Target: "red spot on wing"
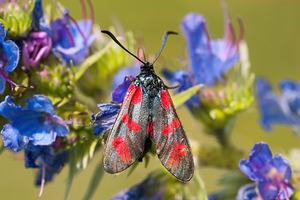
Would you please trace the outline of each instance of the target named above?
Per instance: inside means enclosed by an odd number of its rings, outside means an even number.
[[[173,124],[173,123],[166,126],[162,129],[162,134],[165,135],[169,134],[173,132]]]
[[[175,109],[175,107],[172,100],[170,95],[167,89],[166,91],[169,98],[169,100],[171,103],[174,109]]]
[[[153,138],[153,122],[151,122],[151,126],[148,120],[147,131],[147,133],[150,133]]]
[[[123,101],[125,102],[128,101],[129,97],[134,93],[135,90],[135,86],[132,82],[128,89]]]
[[[142,92],[141,87],[137,87],[133,97],[131,101],[132,103],[137,104],[141,102],[142,100]]]
[[[128,128],[133,131],[136,132],[138,132],[140,129],[139,124],[138,124],[135,122],[131,120],[129,120],[129,118],[128,114],[124,113],[121,113],[121,119],[123,122],[124,123],[128,122]]]
[[[129,120],[129,118],[128,114],[124,113],[121,113],[121,118],[124,124],[125,123]]]
[[[117,137],[112,140],[112,145],[116,150],[120,157],[123,162],[128,163],[131,159],[130,153],[124,137]]]
[[[175,130],[176,129],[180,126],[180,122],[178,118],[176,118],[173,120],[173,125]]]
[[[174,129],[176,129],[180,126],[180,122],[178,118],[177,118],[173,119],[173,120],[171,124],[169,124],[162,129],[162,134],[165,135],[172,133]]]
[[[182,161],[187,152],[187,146],[183,144],[177,143],[175,146],[173,151],[168,161],[168,163],[169,167],[173,168],[178,165],[178,162]]]
[[[128,123],[128,128],[133,131],[135,132],[139,132],[140,128],[139,124],[131,120],[129,120]]]
[[[170,105],[170,101],[169,94],[167,94],[163,89],[161,92],[161,102],[164,109],[167,109]]]

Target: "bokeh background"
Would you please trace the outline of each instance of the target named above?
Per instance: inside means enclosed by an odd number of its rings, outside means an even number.
[[[276,88],[279,81],[285,78],[300,80],[300,0],[226,0],[227,5],[235,28],[238,31],[237,15],[242,18],[245,28],[245,39],[248,45],[252,72],[259,76],[266,77]],[[114,18],[119,19],[125,31],[130,30],[137,36],[143,36],[146,53],[158,53],[163,33],[168,30],[179,31],[180,21],[189,11],[198,12],[205,16],[211,36],[219,38],[223,36],[224,24],[223,11],[219,0],[163,0],[153,0],[149,1],[133,0],[128,1],[116,0],[92,0],[95,12],[95,21],[101,28],[106,29],[113,24]],[[270,146],[272,152],[288,153],[289,149],[300,145],[288,127],[276,127],[271,134],[264,131],[259,125],[258,120],[259,114],[255,105],[250,109],[239,116],[234,127],[232,139],[235,146],[249,152],[253,144],[259,141],[266,141]],[[26,200],[38,198],[39,188],[34,186],[34,181],[36,170],[32,169],[25,169],[23,160],[23,153],[15,154],[5,150],[0,157],[0,200],[21,199]],[[108,199],[118,192],[144,179],[153,168],[160,164],[157,158],[153,158],[146,170],[141,163],[131,176],[127,177],[128,171],[116,176],[106,173],[92,199]],[[68,199],[82,199],[97,163],[102,159],[102,152],[98,152],[93,160],[86,170],[79,173],[75,178]],[[189,137],[211,145],[217,145],[214,139],[205,135],[202,131],[201,124],[192,117],[185,107],[178,108],[179,115]],[[63,199],[65,190],[68,171],[68,167],[64,167],[60,175],[56,176],[52,182],[46,185],[41,199]],[[184,46],[184,39],[182,35],[170,37],[164,50],[161,60],[167,60],[179,69],[180,65],[176,60]],[[211,168],[203,168],[199,171],[205,182],[207,191],[211,192],[216,190],[220,187],[217,183],[218,177],[226,172]],[[79,0],[60,0],[62,4],[69,9],[71,15],[78,20],[82,18]],[[159,60],[156,65],[156,71],[160,70],[162,66]],[[54,3],[49,0],[44,0],[42,4]]]

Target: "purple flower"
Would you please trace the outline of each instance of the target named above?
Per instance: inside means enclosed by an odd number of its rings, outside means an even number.
[[[24,66],[28,68],[31,66],[37,69],[39,65],[41,60],[46,58],[46,57],[50,51],[52,46],[52,42],[51,39],[46,32],[34,32],[29,35],[29,36],[28,40],[23,42],[22,57],[23,62]]]
[[[300,83],[295,83],[290,80],[284,80],[280,83],[280,87],[282,92],[282,96],[278,96],[273,90],[269,82],[261,78],[256,80],[255,85],[255,90],[259,108],[261,113],[261,124],[266,130],[270,131],[273,124],[284,124],[292,126],[294,128],[299,128],[300,120]]]
[[[112,101],[115,102],[122,102],[131,83],[131,82],[128,78],[124,76],[123,81],[123,83],[122,83],[115,88],[112,93]],[[131,75],[129,76],[132,81],[135,77]],[[124,79],[125,77],[125,81]]]
[[[11,97],[7,96],[4,101],[0,103],[0,115],[4,116],[10,123],[5,125],[1,133],[5,146],[13,150],[17,151],[24,148],[28,141],[32,141],[33,145],[48,145],[55,141],[57,135],[63,137],[69,135],[69,129],[66,122],[61,119],[55,112],[51,101],[48,97],[41,95],[36,95],[26,100],[27,104],[23,110],[20,106],[15,105],[14,101]]]
[[[12,88],[14,86],[12,85],[19,87],[23,87],[18,85],[11,81],[8,77],[8,73],[11,72],[17,67],[19,59],[19,50],[17,46],[13,41],[9,40],[8,40],[4,42],[6,35],[5,27],[0,22],[0,94],[4,93],[6,81],[10,83]]]
[[[110,104],[98,104],[99,109],[101,109],[101,110],[96,116],[95,118],[94,114],[92,114],[93,128],[93,134],[97,136],[101,133],[102,133],[102,131],[111,129],[113,125],[119,111],[120,107],[120,105],[112,103]]]
[[[54,20],[51,24],[51,29],[53,41],[54,53],[59,54],[64,64],[69,65],[71,60],[75,65],[81,63],[88,55],[89,51],[89,47],[94,40],[96,36],[92,34],[93,18],[93,12],[91,4],[89,4],[90,6],[92,18],[91,20],[85,19],[76,22],[69,14],[67,10],[65,10],[63,18]],[[73,23],[70,22],[72,19]]]
[[[278,199],[288,199],[293,193],[293,188],[289,182],[291,178],[291,169],[289,164],[287,160],[281,155],[277,153],[272,159],[272,154],[267,144],[263,142],[259,142],[254,145],[249,155],[249,160],[245,159],[241,160],[239,164],[241,171],[249,177],[252,181],[258,182],[258,189],[261,196],[263,200]]]

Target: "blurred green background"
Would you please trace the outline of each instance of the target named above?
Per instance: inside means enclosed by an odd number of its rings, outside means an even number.
[[[281,79],[288,78],[299,81],[300,73],[300,1],[296,0],[285,1],[281,0],[229,0],[226,1],[235,29],[238,30],[237,16],[241,16],[245,27],[245,39],[248,45],[252,72],[259,76],[263,76],[272,82],[275,88]],[[155,0],[149,1],[134,0],[126,1],[118,0],[110,1],[92,0],[95,12],[95,21],[104,29],[108,29],[114,16],[120,21],[126,31],[131,30],[138,36],[143,35],[146,53],[157,53],[160,47],[162,35],[166,30],[180,31],[179,25],[183,16],[192,11],[203,14],[207,20],[210,36],[219,38],[223,36],[224,23],[223,12],[219,0],[171,0]],[[299,140],[296,140],[288,127],[278,127],[270,134],[261,129],[258,123],[258,113],[255,104],[251,109],[239,116],[233,131],[232,141],[235,146],[249,152],[254,143],[260,141],[267,141],[273,153],[278,152],[287,153],[290,148],[299,147]],[[5,150],[0,159],[0,200],[21,199],[36,199],[40,189],[34,186],[34,181],[36,170],[32,169],[25,169],[22,159],[23,153],[15,154]],[[146,170],[141,163],[134,174],[127,178],[128,170],[118,176],[105,174],[95,194],[92,199],[108,199],[118,192],[144,179],[147,173],[160,164],[157,158],[152,158],[149,166]],[[93,160],[86,170],[79,173],[75,178],[68,199],[82,199],[96,165],[102,158],[102,152],[98,152]],[[181,120],[189,137],[207,144],[217,145],[214,139],[203,134],[200,125],[183,106],[178,111]],[[52,182],[45,187],[42,199],[63,199],[65,190],[68,171],[68,167],[65,167],[60,175],[56,176]],[[180,64],[174,60],[179,54],[184,46],[183,35],[170,37],[164,50],[161,60],[165,59],[172,62],[180,69]],[[214,169],[202,168],[200,172],[205,182],[207,190],[211,192],[218,188],[217,179],[224,172]],[[71,15],[77,19],[81,19],[81,10],[79,1],[61,0],[62,4],[69,9]],[[157,71],[162,68],[159,61],[156,65]],[[48,0],[42,4],[53,3]]]

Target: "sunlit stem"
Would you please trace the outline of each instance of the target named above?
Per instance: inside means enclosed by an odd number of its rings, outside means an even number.
[[[42,161],[42,174],[41,185],[39,195],[38,197],[41,197],[42,195],[45,182],[45,177],[46,169],[46,165],[44,161]]]

